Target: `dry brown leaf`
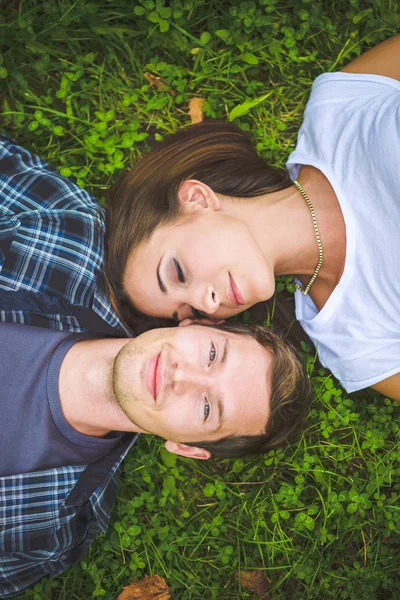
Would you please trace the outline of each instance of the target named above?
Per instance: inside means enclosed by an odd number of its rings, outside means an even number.
[[[239,574],[235,574],[236,579],[240,582],[241,586],[248,590],[253,592],[262,600],[269,600],[269,597],[267,593],[269,590],[271,581],[265,575],[262,571],[254,570],[256,571],[243,571]]]
[[[204,118],[203,106],[206,101],[204,98],[198,97],[193,97],[189,102],[188,109],[189,107],[189,114],[192,124],[203,122]]]
[[[147,576],[142,580],[133,582],[128,586],[124,587],[122,593],[119,595],[117,600],[170,600],[171,598],[168,586],[164,578],[157,575],[152,576]]]
[[[144,75],[147,80],[150,84],[151,85],[155,87],[161,91],[168,91],[171,95],[175,95],[177,93],[171,88],[170,87],[165,79],[159,76],[157,76],[149,72],[145,72]]]

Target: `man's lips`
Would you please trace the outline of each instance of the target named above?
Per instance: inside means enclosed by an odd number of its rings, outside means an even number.
[[[148,364],[146,375],[146,385],[154,400],[156,402],[159,391],[161,387],[162,381],[162,363],[161,352],[159,352],[151,358]]]
[[[228,292],[227,294],[229,302],[234,305],[244,305],[245,301],[239,289],[236,284],[234,279],[230,273],[229,274],[229,281]]]

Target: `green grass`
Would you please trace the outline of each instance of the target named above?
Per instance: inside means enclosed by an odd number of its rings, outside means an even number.
[[[349,1],[307,0],[133,1],[12,0],[0,3],[0,103],[3,131],[35,151],[103,201],[110,183],[155,141],[189,122],[186,105],[192,96],[206,97],[206,115],[227,119],[242,109],[235,122],[253,132],[259,151],[273,163],[282,164],[294,145],[312,80],[321,72],[339,69],[362,51],[400,30],[399,2],[395,0],[357,0]],[[230,600],[255,597],[241,587],[233,575],[243,570],[262,569],[271,580],[271,596],[274,600],[385,599],[400,597],[400,465],[399,426],[400,406],[368,390],[348,397],[327,373],[315,367],[312,352],[304,352],[315,392],[307,431],[298,445],[256,459],[199,463],[166,455],[159,441],[142,437],[126,463],[109,533],[98,538],[85,560],[55,579],[45,579],[21,598],[63,600],[114,599],[130,579],[157,572],[166,578],[175,600]],[[165,89],[152,88],[145,76],[147,72],[164,79]],[[251,107],[245,103],[269,94],[265,100]],[[281,280],[278,288],[291,287],[289,281]]]

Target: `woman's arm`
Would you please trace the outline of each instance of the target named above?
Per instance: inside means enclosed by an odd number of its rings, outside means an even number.
[[[388,378],[372,386],[373,389],[386,396],[394,400],[400,400],[400,373]]]
[[[381,43],[377,46],[366,52],[343,68],[342,71],[352,73],[373,74],[386,76],[395,79],[400,80],[400,34],[399,34]]]

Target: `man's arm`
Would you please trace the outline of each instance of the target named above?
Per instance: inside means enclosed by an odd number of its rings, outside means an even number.
[[[371,387],[375,390],[384,395],[394,400],[400,400],[400,373],[399,373],[387,378],[376,384]]]
[[[400,80],[400,34],[386,40],[370,50],[366,52],[343,68],[342,71],[350,73],[373,74],[385,76]]]
[[[28,588],[35,585],[42,577],[51,575],[55,576],[67,567],[61,566],[62,562],[51,564],[45,554],[45,552],[41,552],[42,556],[41,559],[33,559],[26,553],[22,554],[18,553],[0,554],[0,598],[6,598],[13,597],[20,594]]]

